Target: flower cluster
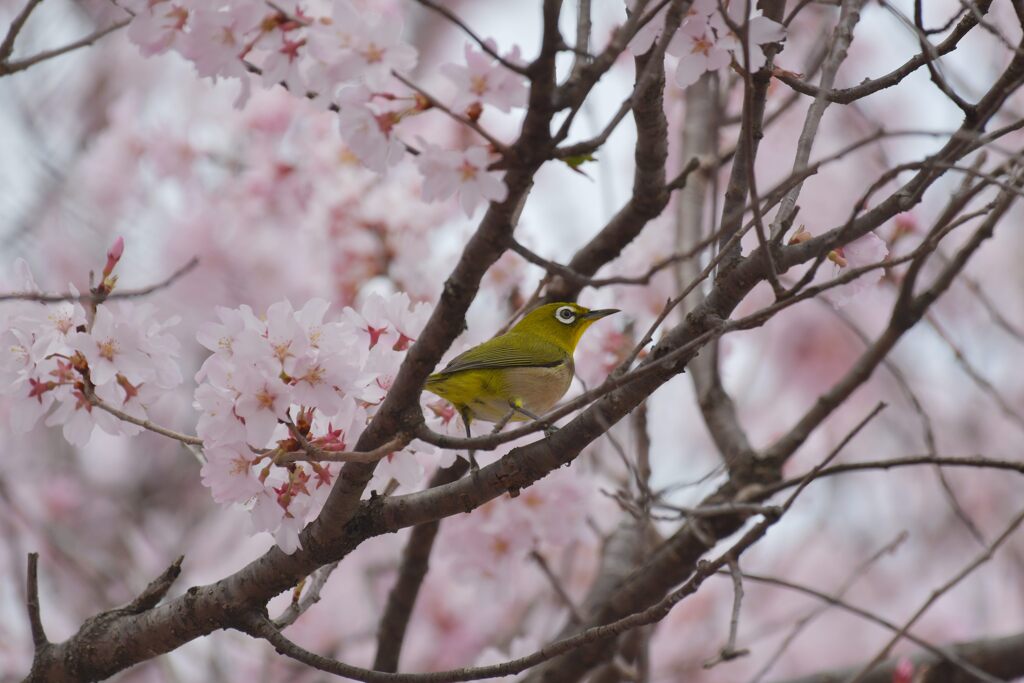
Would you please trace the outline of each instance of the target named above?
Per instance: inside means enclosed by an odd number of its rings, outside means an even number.
[[[0,391],[12,398],[11,409],[13,426],[25,431],[31,429],[40,417],[49,414],[46,425],[61,425],[66,439],[74,445],[86,446],[97,426],[110,435],[134,435],[143,428],[118,418],[100,406],[107,406],[141,421],[148,419],[148,412],[163,394],[181,383],[182,376],[175,360],[180,343],[167,331],[178,319],[157,321],[152,305],[134,305],[128,302],[100,303],[89,316],[72,286],[72,299],[50,305],[26,300],[5,308],[5,317],[0,323]],[[18,262],[22,293],[41,293],[23,260]]]
[[[195,407],[200,411],[197,433],[203,440],[207,461],[202,470],[202,478],[217,502],[249,504],[254,531],[270,531],[286,553],[298,547],[298,532],[319,508],[328,493],[337,466],[311,462],[281,462],[277,458],[284,453],[301,452],[309,445],[327,451],[350,450],[386,393],[410,343],[414,341],[429,315],[429,306],[421,303],[411,307],[407,294],[388,296],[371,295],[360,312],[348,308],[338,320],[325,321],[329,303],[315,298],[297,311],[287,300],[270,306],[261,319],[248,307],[218,309],[219,322],[202,325],[196,339],[212,352],[196,375]],[[390,461],[411,461],[409,454],[391,454]]]
[[[739,65],[752,72],[761,68],[766,60],[760,46],[785,39],[785,28],[780,24],[757,13],[747,17],[747,3],[742,0],[724,1],[725,11],[721,10],[718,0],[694,0],[687,16],[669,42],[667,53],[679,59],[675,73],[676,84],[682,89],[694,83],[706,72],[721,69],[735,60]],[[631,41],[630,48],[635,54],[642,54],[649,50],[664,28],[665,14],[664,9],[661,15],[647,24]]]
[[[310,97],[324,108],[337,107],[339,130],[351,153],[367,168],[383,174],[405,157],[408,145],[401,139],[399,127],[408,119],[431,108],[431,100],[405,86],[394,74],[407,72],[417,64],[417,50],[403,41],[401,16],[358,9],[350,0],[334,0],[328,14],[315,15],[295,1],[269,5],[261,0],[234,0],[209,3],[201,0],[133,0],[125,5],[133,14],[128,34],[146,56],[174,50],[192,62],[201,76],[237,80],[243,85],[237,104],[245,104],[256,79],[265,87],[282,84],[299,97]],[[464,64],[444,64],[440,70],[456,88],[450,104],[475,122],[487,105],[504,112],[526,105],[527,89],[524,77],[467,44]],[[448,199],[459,187],[461,203],[468,213],[482,199],[499,201],[506,196],[500,173],[486,171],[488,153],[483,147],[470,147],[463,152],[432,149],[424,151],[420,167],[425,177],[424,197],[429,200]],[[506,56],[507,63],[520,63],[518,47]],[[430,174],[439,167],[445,170],[439,182]]]

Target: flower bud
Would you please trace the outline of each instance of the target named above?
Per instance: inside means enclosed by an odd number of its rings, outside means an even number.
[[[842,246],[835,249],[829,252],[827,258],[838,266],[841,267],[846,267],[848,263],[844,255]]]
[[[788,244],[791,245],[800,244],[812,239],[813,236],[802,224],[798,231],[789,239]]]
[[[110,276],[113,270],[119,261],[123,254],[125,245],[124,238],[119,236],[107,252],[107,261],[102,273],[104,279]]]

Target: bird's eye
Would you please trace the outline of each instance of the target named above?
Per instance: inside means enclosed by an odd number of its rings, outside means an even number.
[[[557,319],[564,324],[570,324],[576,319],[576,315],[572,308],[564,306],[556,310],[556,319]]]

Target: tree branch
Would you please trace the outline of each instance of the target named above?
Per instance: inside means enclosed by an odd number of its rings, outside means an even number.
[[[34,648],[38,651],[49,645],[40,615],[40,605],[38,589],[38,553],[28,553],[27,565],[26,604]]]
[[[160,282],[142,288],[120,291],[116,290],[106,295],[104,299],[126,299],[143,297],[170,286],[199,265],[198,257],[194,257]],[[0,301],[20,300],[44,303],[55,303],[67,301],[76,301],[84,305],[88,304],[94,299],[90,293],[82,294],[67,293],[57,294],[49,294],[38,292],[21,292],[19,293],[0,293]]]
[[[42,0],[27,0],[25,5],[12,21],[2,42],[0,42],[0,65],[5,64],[13,51],[15,40],[35,8],[40,4]]]
[[[836,90],[828,90],[824,95],[830,102],[848,104],[879,91],[899,84],[905,78],[929,61],[930,56],[920,52],[898,68],[879,78],[867,80],[857,86]],[[992,0],[979,0],[976,4],[979,13],[969,12],[961,19],[948,37],[934,47],[934,57],[941,57],[955,50],[963,38],[974,28],[979,25],[981,17],[988,13]],[[780,71],[775,73],[775,77],[791,88],[805,95],[816,97],[820,91],[818,87],[808,84],[793,76]]]
[[[44,51],[20,60],[8,61],[5,56],[0,59],[0,77],[22,71],[43,61],[48,60],[93,44],[107,35],[128,25],[132,19],[129,17],[118,21],[103,29],[98,30],[78,40],[58,48]],[[30,4],[37,3],[41,0],[30,0]],[[12,36],[9,32],[8,37]]]

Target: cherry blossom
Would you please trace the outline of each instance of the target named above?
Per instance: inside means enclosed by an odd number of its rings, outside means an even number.
[[[454,83],[457,89],[457,94],[452,106],[458,110],[464,110],[475,104],[493,106],[504,112],[509,112],[512,108],[526,106],[528,89],[525,79],[520,75],[502,65],[485,52],[467,43],[464,52],[466,65],[450,64],[442,65],[441,72]],[[517,46],[504,56],[507,62],[517,64],[521,62],[519,48]],[[496,51],[496,43],[492,40],[488,40],[487,44]]]
[[[710,23],[718,38],[718,44],[721,48],[731,52],[735,60],[743,67],[744,58],[743,39],[731,28],[735,26],[743,28],[747,39],[749,63],[745,66],[752,72],[762,68],[766,60],[763,50],[759,48],[766,44],[783,40],[786,34],[784,26],[756,12],[746,19],[746,3],[737,0],[727,4],[726,14],[718,11],[711,15]]]
[[[259,480],[256,466],[260,458],[243,445],[232,444],[204,448],[205,462],[201,471],[202,483],[209,488],[215,501],[219,503],[245,503],[264,490],[264,484]]]
[[[392,134],[396,119],[388,113],[377,114],[369,106],[371,93],[363,87],[353,87],[344,89],[337,98],[341,103],[341,110],[338,116],[338,123],[341,134],[351,150],[366,167],[379,173],[383,173],[400,162],[405,154],[405,146]]]
[[[138,45],[143,55],[150,56],[163,52],[182,40],[190,15],[191,10],[182,3],[171,0],[157,0],[156,2],[136,3],[135,16],[128,29],[130,39]]]
[[[428,304],[420,302],[413,305],[406,293],[400,292],[387,297],[377,293],[370,293],[364,302],[360,312],[347,306],[344,313],[348,321],[353,324],[367,349],[372,349],[379,343],[400,351],[405,350],[425,324],[431,310]]]
[[[446,150],[426,144],[416,162],[424,179],[422,191],[423,198],[428,201],[444,200],[458,193],[459,202],[467,216],[471,216],[481,201],[503,201],[507,195],[507,188],[502,181],[500,172],[487,170],[493,159],[485,147],[470,147],[461,152]]]
[[[703,73],[725,67],[730,61],[730,53],[718,45],[711,24],[706,17],[698,15],[688,20],[673,37],[667,49],[667,53],[680,58],[675,73],[675,81],[678,86],[684,88],[694,83]]]
[[[372,90],[382,90],[392,81],[391,71],[407,71],[415,66],[417,59],[417,52],[412,46],[402,41],[402,23],[399,17],[366,13],[364,17],[365,22],[351,47],[354,67],[362,82]],[[341,0],[336,0],[337,5]]]
[[[873,233],[873,231],[833,251],[829,256],[839,269],[863,267],[881,262],[887,257],[889,252],[887,244]],[[881,280],[884,273],[882,268],[877,268],[862,275],[853,281],[839,288],[836,292],[832,294],[831,299],[836,306],[843,306],[868,291]]]
[[[90,442],[96,427],[111,435],[118,435],[122,433],[122,422],[111,414],[93,405],[80,389],[63,389],[55,393],[57,407],[49,416],[45,422],[47,426],[61,426],[64,438],[73,445],[84,446]]]
[[[200,77],[219,78],[238,78],[248,83],[248,72],[239,56],[245,48],[246,36],[257,30],[261,20],[266,13],[266,6],[259,3],[244,3],[233,2],[223,9],[204,4],[200,4],[192,10],[190,30],[181,39],[181,54],[192,61]]]

